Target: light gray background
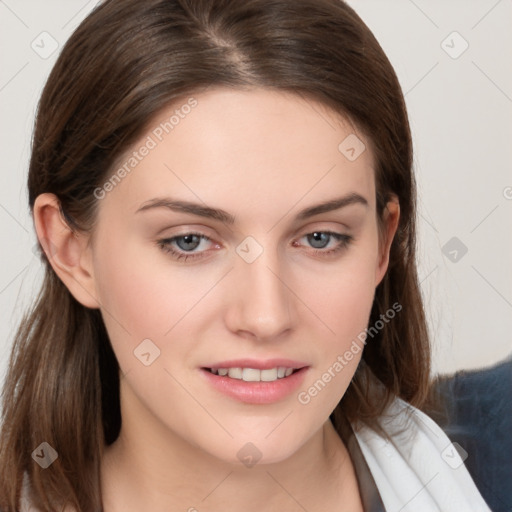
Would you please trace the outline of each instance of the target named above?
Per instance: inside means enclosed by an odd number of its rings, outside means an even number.
[[[419,188],[419,273],[434,347],[434,370],[437,374],[487,366],[506,358],[512,351],[512,180],[511,163],[512,125],[512,0],[348,0],[350,4],[372,30],[395,68],[406,97],[415,148],[415,167]],[[14,332],[24,311],[38,291],[43,268],[33,251],[36,238],[27,203],[26,181],[32,128],[37,101],[46,78],[63,44],[79,23],[98,2],[79,0],[0,0],[0,72],[1,156],[0,220],[1,252],[0,281],[0,379],[5,374]],[[58,49],[48,57],[43,53],[51,51],[52,37],[59,44]],[[461,243],[468,249],[464,255]]]

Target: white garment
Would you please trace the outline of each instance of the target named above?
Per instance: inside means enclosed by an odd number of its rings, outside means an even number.
[[[399,398],[395,398],[379,421],[384,431],[390,435],[392,442],[388,441],[372,429],[360,422],[353,426],[354,433],[377,487],[387,512],[491,512],[472,479],[457,450],[439,426],[424,413]]]

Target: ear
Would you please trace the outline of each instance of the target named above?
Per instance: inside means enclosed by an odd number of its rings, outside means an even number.
[[[382,233],[379,233],[379,253],[376,270],[375,281],[375,286],[376,288],[383,278],[387,270],[389,263],[389,255],[392,242],[398,226],[400,214],[400,208],[397,196],[395,194],[392,199],[386,204],[383,215],[383,229]]]
[[[99,308],[92,271],[91,258],[91,252],[88,242],[88,237],[82,233],[75,232],[68,224],[63,216],[58,198],[54,194],[44,193],[37,197],[34,204],[33,213],[35,229],[39,240],[53,269],[77,301],[89,308]]]

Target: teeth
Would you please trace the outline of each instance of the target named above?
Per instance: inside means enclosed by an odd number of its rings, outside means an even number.
[[[228,372],[228,376],[231,378],[237,379],[241,380],[243,376],[242,373],[242,368],[230,368]]]
[[[242,380],[246,381],[247,382],[257,382],[261,381],[261,371],[256,369],[248,368],[244,368],[242,371]],[[277,371],[276,373],[276,379],[277,377]]]
[[[277,380],[278,376],[278,368],[274,368],[272,369],[261,370],[260,373],[260,379],[261,381],[270,382]]]
[[[243,368],[238,367],[234,368],[226,368],[210,369],[211,373],[221,376],[227,376],[234,379],[243,380],[247,382],[257,382],[261,381],[266,382],[270,382],[290,376],[294,370],[293,368],[279,367],[262,370],[250,368]]]

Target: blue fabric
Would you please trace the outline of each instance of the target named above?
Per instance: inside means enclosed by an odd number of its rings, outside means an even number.
[[[444,376],[437,379],[434,386],[443,399],[446,414],[444,418],[434,418],[452,442],[457,442],[468,454],[465,464],[480,492],[494,512],[512,512],[512,357],[507,360],[487,369],[472,371],[460,371],[449,377]]]

